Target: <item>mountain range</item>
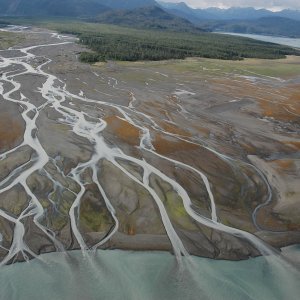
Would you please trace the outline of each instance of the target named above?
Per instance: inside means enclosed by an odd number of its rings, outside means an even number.
[[[56,17],[66,16],[67,17],[79,17],[91,22],[95,22],[141,28],[191,32],[199,30],[196,25],[185,19],[168,12],[160,6],[153,0],[0,0],[0,15],[5,16]]]
[[[158,3],[166,10],[181,17],[188,18],[194,22],[206,20],[254,20],[265,17],[283,17],[292,19],[296,20],[300,20],[300,11],[287,9],[281,11],[275,12],[265,9],[256,9],[252,7],[244,8],[238,7],[234,7],[226,9],[222,9],[214,7],[209,8],[205,9],[194,9],[190,7],[183,2],[177,3],[168,3],[159,1]]]
[[[300,11],[288,9],[276,12],[264,9],[257,9],[250,7],[246,8],[234,7],[227,9],[214,8],[200,9],[194,9],[188,6],[184,2],[178,3],[174,3],[158,2],[166,11],[179,17],[187,19],[204,30],[211,31],[217,31],[241,33],[263,34],[270,35],[294,37],[300,37]]]
[[[0,15],[5,16],[23,16],[46,17],[62,16],[71,17],[80,17],[90,21],[127,26],[132,27],[179,31],[198,31],[201,29],[207,31],[228,31],[242,33],[256,33],[296,37],[300,37],[300,11],[286,9],[279,12],[274,12],[264,9],[255,9],[251,7],[245,8],[235,7],[227,9],[214,8],[200,9],[193,9],[183,2],[179,3],[170,3],[152,0],[0,0]]]
[[[73,16],[92,15],[96,15],[109,10],[130,10],[138,8],[154,6],[161,6],[165,11],[194,22],[206,20],[252,20],[264,17],[283,17],[296,20],[300,20],[300,11],[287,9],[277,12],[273,12],[266,9],[255,9],[251,7],[246,8],[234,7],[227,9],[222,9],[213,7],[205,9],[193,9],[183,2],[177,3],[173,3],[151,0],[0,0],[0,15],[15,15],[24,16],[29,15],[33,16],[40,15],[47,15],[51,16],[60,15]]]
[[[288,18],[278,17],[265,17],[255,20],[236,20],[214,21],[203,21],[200,26],[205,30],[209,31],[213,31],[230,32],[248,34],[258,34],[265,35],[282,36],[286,36],[294,38],[300,38],[300,21],[294,20]]]
[[[142,7],[157,5],[157,2],[153,0],[0,0],[0,15],[19,16],[88,16],[97,15],[109,10],[122,9],[129,10]]]
[[[200,29],[187,20],[176,16],[167,12],[161,8],[157,6],[149,6],[145,7],[140,7],[130,10],[110,10],[99,15],[92,20],[99,23],[111,24],[150,29],[169,30],[182,32],[187,31],[185,32],[199,31]]]
[[[101,3],[105,1],[95,0],[32,0],[0,0],[0,7],[1,15],[18,16],[70,16],[74,17],[87,15],[85,16],[93,15],[109,10],[109,8]]]

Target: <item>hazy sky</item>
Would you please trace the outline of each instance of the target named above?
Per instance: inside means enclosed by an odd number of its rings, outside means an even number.
[[[245,7],[265,8],[275,10],[280,10],[285,8],[300,9],[300,0],[244,0],[162,0],[165,2],[186,2],[189,6],[202,8],[207,7],[215,7],[226,8],[234,6]]]

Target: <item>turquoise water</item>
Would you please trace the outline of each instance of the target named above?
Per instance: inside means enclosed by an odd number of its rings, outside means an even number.
[[[275,43],[283,45],[285,45],[293,47],[300,48],[300,39],[298,38],[290,38],[271,36],[262,35],[252,34],[244,34],[236,33],[218,32],[218,33],[246,37],[250,38],[267,42]]]
[[[295,300],[300,298],[299,274],[288,269],[283,269],[272,263],[272,259],[257,258],[239,262],[217,261],[194,257],[185,260],[181,270],[171,254],[159,252],[132,252],[115,250],[117,251],[99,251],[95,254],[83,254],[77,251],[66,254],[47,254],[42,256],[42,261],[36,259],[28,263],[20,263],[0,268],[0,299],[11,300],[17,299],[26,300],[60,300],[77,299],[75,300],[114,299],[142,300],[179,299],[206,299],[223,300],[227,299],[280,300]],[[293,254],[297,256],[300,252],[299,247]]]

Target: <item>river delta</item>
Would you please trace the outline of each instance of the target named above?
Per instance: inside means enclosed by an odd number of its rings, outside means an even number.
[[[115,249],[171,252],[180,267],[190,255],[221,260],[241,260],[264,255],[271,264],[283,272],[289,269],[295,279],[299,262],[281,257],[280,248],[300,243],[300,192],[299,181],[300,159],[299,153],[300,95],[300,58],[294,57],[275,61],[250,59],[235,62],[193,58],[180,61],[146,62],[110,62],[91,65],[80,63],[77,58],[82,48],[74,37],[61,35],[44,29],[15,27],[8,30],[22,38],[11,48],[1,50],[0,55],[0,256],[2,265],[38,258],[45,253],[79,250],[90,252]]]

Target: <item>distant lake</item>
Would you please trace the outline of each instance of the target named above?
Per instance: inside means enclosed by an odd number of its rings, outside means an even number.
[[[239,36],[250,38],[262,41],[280,44],[283,45],[300,48],[300,38],[288,38],[272,36],[261,35],[253,34],[243,34],[239,33],[223,32],[217,32],[215,33],[223,34]]]

